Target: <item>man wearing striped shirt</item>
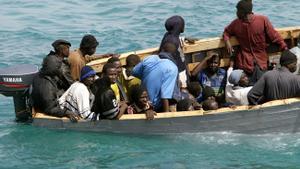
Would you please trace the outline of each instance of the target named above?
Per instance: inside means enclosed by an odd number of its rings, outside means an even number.
[[[72,111],[76,113],[83,119],[88,119],[90,120],[94,118],[94,112],[91,111],[91,107],[93,103],[94,99],[94,95],[92,93],[90,89],[90,86],[94,83],[95,79],[96,72],[89,66],[85,66],[81,69],[81,73],[80,80],[72,84],[68,90],[59,98],[59,102],[60,106],[62,109],[66,109]]]

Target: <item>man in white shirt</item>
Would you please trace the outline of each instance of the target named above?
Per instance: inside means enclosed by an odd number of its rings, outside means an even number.
[[[94,95],[92,93],[90,89],[90,86],[94,83],[95,79],[96,72],[89,66],[84,66],[81,71],[80,81],[77,81],[71,85],[69,89],[59,98],[59,102],[60,106],[62,109],[66,109],[72,111],[76,113],[83,119],[88,119],[90,120],[94,118],[94,112],[91,112],[91,108],[93,104],[94,99]]]
[[[225,90],[225,95],[226,101],[235,105],[246,105],[250,104],[248,102],[247,95],[250,90],[251,90],[252,86],[249,86],[249,80],[247,76],[244,72],[243,70],[239,69],[233,70],[232,66],[231,68],[230,66],[227,71],[228,79],[227,77],[227,82]]]

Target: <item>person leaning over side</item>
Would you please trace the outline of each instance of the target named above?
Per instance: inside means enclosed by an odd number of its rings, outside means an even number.
[[[300,76],[293,74],[296,70],[297,66],[297,58],[294,54],[287,50],[281,54],[280,60],[281,68],[276,69],[268,72],[264,74],[261,78],[253,87],[248,94],[248,100],[250,105],[255,105],[265,103],[265,102],[280,99],[285,99],[295,97],[300,97]]]
[[[93,83],[94,83],[95,79],[96,72],[89,66],[84,66],[81,71],[81,74],[80,81],[77,81],[71,85],[69,89],[59,98],[59,102],[60,106],[62,109],[66,109],[76,113],[83,119],[88,119],[90,120],[94,118],[95,114],[91,110],[94,100],[94,96],[91,91],[90,88]]]
[[[49,51],[51,52],[47,55],[54,55],[59,59],[62,61],[61,69],[62,75],[60,78],[61,82],[60,84],[61,88],[65,91],[74,83],[74,79],[73,81],[70,71],[70,66],[66,58],[68,58],[69,54],[69,48],[71,47],[71,43],[67,41],[62,39],[58,39],[52,43],[52,45],[54,49],[54,51]]]
[[[100,119],[119,119],[124,113],[127,109],[128,106],[127,106],[126,102],[118,102],[114,93],[112,89],[111,88],[111,84],[112,84],[116,83],[117,77],[117,71],[115,67],[112,63],[106,63],[103,68],[103,76],[101,79],[97,79],[95,82],[94,86],[96,87],[94,91],[95,93],[95,101],[93,107],[94,112],[97,114],[97,118]]]
[[[251,82],[254,83],[260,78],[267,69],[268,65],[268,56],[266,51],[267,45],[267,40],[270,40],[270,42],[275,43],[279,45],[281,50],[287,50],[287,46],[284,41],[279,34],[273,27],[271,23],[267,17],[261,15],[253,14],[252,10],[253,6],[251,0],[241,0],[236,4],[237,12],[237,19],[233,20],[224,30],[223,36],[228,53],[232,56],[233,49],[229,40],[231,36],[235,36],[238,41],[240,46],[236,52],[236,55],[234,59],[234,65],[236,69],[241,69],[245,71],[249,77]]]
[[[83,67],[89,62],[93,60],[99,59],[101,58],[113,56],[113,54],[107,54],[99,55],[95,55],[96,49],[99,44],[99,43],[93,35],[89,35],[89,34],[83,37],[80,44],[80,48],[70,53],[68,60],[71,68],[71,75],[73,79],[73,80],[78,81],[80,77],[80,72],[82,68]]]
[[[58,97],[59,90],[57,86],[57,77],[61,72],[60,73],[61,62],[57,57],[53,55],[48,55],[50,56],[45,57],[42,64],[42,67],[37,76],[35,76],[33,80],[32,87],[31,97],[34,109],[37,111],[39,111],[48,115],[59,117],[68,117],[72,122],[76,122],[79,117],[75,112],[70,111],[66,109],[62,109],[60,108],[58,100],[59,96]]]

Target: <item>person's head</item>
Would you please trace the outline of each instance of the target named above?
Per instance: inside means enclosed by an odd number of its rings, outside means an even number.
[[[242,87],[246,87],[249,86],[249,80],[248,76],[244,73],[244,71],[240,69],[235,69],[237,70],[233,70],[231,74],[229,75],[229,79],[228,79],[230,83],[234,85],[238,85]]]
[[[204,110],[215,110],[219,108],[218,104],[215,100],[209,99],[205,100],[202,104],[203,111]]]
[[[62,72],[61,73],[61,68],[62,62],[59,58],[53,55],[50,55],[46,57],[43,60],[42,67],[40,71],[43,75],[47,75],[52,77],[55,76],[60,76]]]
[[[190,99],[182,99],[184,100],[180,100],[177,104],[177,108],[176,106],[177,111],[193,111],[194,109],[193,105],[193,101]]]
[[[71,47],[71,43],[67,41],[62,39],[59,39],[55,41],[52,44],[52,45],[54,49],[56,54],[61,57],[68,57],[69,55],[69,48]]]
[[[218,70],[220,65],[220,56],[216,53],[215,52],[211,58],[207,60],[207,69],[210,73],[215,74],[213,73],[217,73]]]
[[[190,93],[196,98],[199,96],[202,91],[201,84],[200,86],[199,82],[197,82],[193,81],[193,82],[188,83],[187,88]]]
[[[296,71],[297,67],[297,56],[288,50],[284,50],[286,51],[282,52],[280,59],[280,65],[289,69],[289,71],[293,73],[294,72]]]
[[[96,72],[91,68],[93,67],[88,66],[84,66],[81,70],[80,81],[85,84],[85,85],[89,87],[90,86],[94,83],[95,79]]]
[[[238,18],[243,20],[246,19],[248,14],[252,14],[253,5],[252,4],[252,0],[240,0],[237,4],[236,6],[237,10],[237,12],[236,13]]]
[[[133,68],[135,66],[141,61],[139,56],[135,54],[133,54],[129,55],[126,59],[126,68]]]
[[[120,59],[117,57],[110,57],[112,58],[108,59],[107,63],[112,63],[115,67],[117,71],[117,75],[120,76],[122,71],[122,65]]]
[[[216,98],[216,96],[215,92],[213,88],[209,86],[205,86],[203,89],[203,99],[205,100],[209,99],[212,100],[216,100],[215,96]]]
[[[136,104],[139,108],[143,109],[144,108],[148,105],[149,101],[148,93],[147,92],[146,88],[142,86],[136,85],[137,86],[133,86],[132,89],[131,94],[131,98],[132,102]]]
[[[97,45],[98,47],[99,43],[93,35],[88,35],[90,34],[86,35],[82,38],[80,45],[80,49],[81,51],[84,55],[88,54],[86,55],[93,55],[96,51]]]
[[[117,71],[115,67],[112,63],[106,63],[103,67],[102,74],[103,72],[103,76],[107,78],[111,84],[112,84],[116,83],[117,77]]]
[[[167,19],[165,23],[165,27],[166,29],[169,33],[179,35],[179,34],[184,32],[185,26],[185,22],[183,18],[180,16],[177,15],[173,16]]]

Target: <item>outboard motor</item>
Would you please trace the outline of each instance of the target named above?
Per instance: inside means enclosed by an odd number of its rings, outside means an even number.
[[[17,65],[5,68],[1,68],[0,71],[0,94],[2,94],[9,97],[13,97],[16,119],[19,122],[25,122],[31,119],[31,107],[29,101],[29,92],[30,86],[32,83],[34,77],[38,72],[38,66],[34,65],[25,64],[21,65]]]

